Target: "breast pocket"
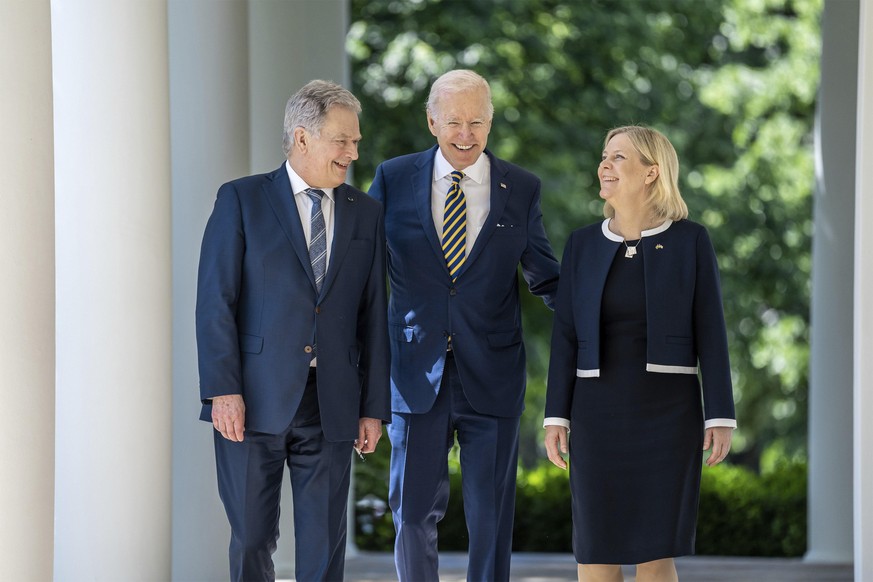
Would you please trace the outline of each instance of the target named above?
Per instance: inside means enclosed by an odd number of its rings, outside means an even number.
[[[349,251],[366,251],[373,248],[373,243],[371,239],[352,239],[349,243]]]
[[[494,231],[494,236],[502,237],[507,236],[526,236],[526,230],[525,225],[507,222],[498,222]]]

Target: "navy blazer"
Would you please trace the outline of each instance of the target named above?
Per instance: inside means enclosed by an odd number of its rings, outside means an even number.
[[[237,179],[221,186],[203,238],[197,289],[196,326],[202,407],[201,420],[211,421],[211,397],[241,393],[246,404],[246,429],[275,435],[287,428],[294,416],[306,385],[313,349],[317,345],[317,380],[322,429],[328,441],[353,440],[358,437],[358,419],[363,416],[390,421],[386,308],[384,231],[380,204],[345,183],[334,190],[335,208],[334,233],[329,263],[321,293],[317,293],[305,237],[285,165],[274,172]]]
[[[647,327],[647,372],[698,374],[698,363],[702,379],[705,419],[735,419],[727,340],[717,262],[711,242],[704,227],[688,220],[668,221],[661,226],[645,232],[639,244],[643,245]],[[607,230],[608,220],[573,231],[567,243],[562,261],[563,269],[554,319],[545,416],[570,419],[573,392],[577,378],[599,377],[600,347],[600,314],[602,297],[608,273],[622,239]]]
[[[477,412],[506,418],[522,415],[526,375],[518,285],[518,264],[532,294],[542,297],[551,308],[556,293],[559,267],[543,227],[540,205],[540,180],[528,171],[497,158],[486,150],[490,163],[491,198],[489,215],[453,284],[432,218],[431,202],[435,153],[438,147],[381,163],[368,194],[383,203],[387,238],[390,293],[388,313],[391,354],[392,409],[396,412],[425,413],[433,406],[441,382],[449,335],[465,396]]]

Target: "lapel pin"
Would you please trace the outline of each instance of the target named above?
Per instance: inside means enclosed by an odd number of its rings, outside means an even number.
[[[501,182],[500,185],[501,188],[506,189],[507,187],[505,183]]]
[[[348,196],[347,199],[348,201],[353,202],[355,201],[355,198],[352,196]]]
[[[664,248],[662,244],[656,244],[655,249],[658,250],[662,249]]]

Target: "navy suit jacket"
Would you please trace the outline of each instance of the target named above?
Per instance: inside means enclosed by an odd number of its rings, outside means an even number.
[[[321,292],[317,293],[305,237],[284,163],[276,172],[237,179],[221,186],[203,238],[197,289],[196,326],[202,407],[201,420],[211,421],[211,397],[241,393],[246,406],[246,430],[276,434],[286,429],[295,415],[305,387],[312,355],[312,346],[317,345],[317,380],[322,429],[328,441],[354,440],[358,435],[358,418],[369,417],[390,421],[386,308],[384,228],[380,204],[345,183],[335,189],[334,234],[328,268]]]
[[[557,288],[559,267],[543,227],[540,205],[540,179],[526,170],[496,158],[489,151],[491,189],[490,212],[453,284],[432,218],[431,203],[434,162],[436,146],[429,150],[389,160],[379,166],[369,194],[383,204],[388,250],[390,293],[388,312],[391,365],[392,408],[396,412],[426,413],[434,403],[441,382],[449,335],[464,392],[472,407],[479,413],[505,417],[522,415],[526,377],[517,274],[519,262],[530,290],[552,307]]]
[[[644,265],[647,326],[647,371],[655,373],[673,373],[696,374],[701,371],[705,419],[735,419],[727,340],[716,256],[705,228],[687,219],[666,224],[640,241]],[[545,416],[570,419],[573,392],[577,378],[598,377],[600,364],[600,309],[607,276],[622,240],[614,235],[610,239],[606,234],[605,221],[574,231],[567,242],[562,261],[563,269],[554,319]]]

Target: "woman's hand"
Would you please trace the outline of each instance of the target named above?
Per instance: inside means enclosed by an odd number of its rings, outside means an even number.
[[[725,459],[730,449],[733,431],[731,427],[713,427],[705,430],[705,434],[703,446],[704,451],[712,449],[710,455],[706,461],[707,466],[714,466]]]
[[[567,463],[562,455],[568,454],[568,429],[564,427],[556,425],[550,425],[545,427],[545,437],[544,442],[548,458],[553,464],[562,469],[567,470]]]

